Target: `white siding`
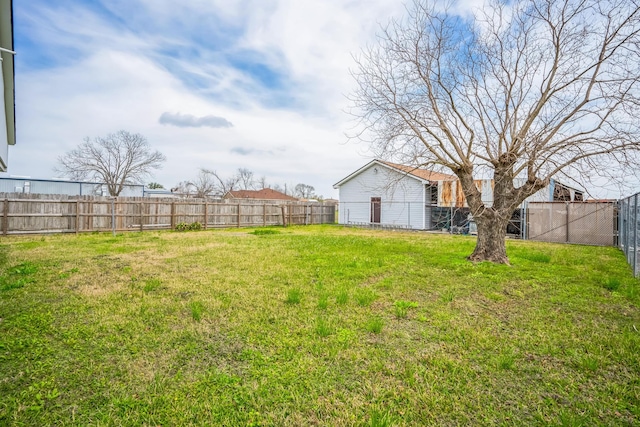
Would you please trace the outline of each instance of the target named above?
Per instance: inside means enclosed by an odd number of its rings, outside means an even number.
[[[339,189],[340,201],[339,223],[343,224],[352,223],[369,223],[371,218],[371,197],[381,197],[381,224],[393,225],[421,229],[424,223],[424,186],[421,181],[413,177],[400,173],[375,163],[342,184]]]
[[[9,143],[8,136],[9,130],[8,126],[13,126],[13,123],[7,123],[7,117],[5,103],[4,82],[2,62],[0,59],[0,171],[4,172],[6,170],[8,162],[8,147]]]
[[[14,59],[12,54],[8,52],[0,52],[0,78],[0,171],[6,171],[8,163],[8,145],[15,145],[15,126],[14,93]],[[0,0],[0,47],[10,50],[14,50],[12,20],[13,22],[12,0]]]
[[[481,194],[481,199],[484,204],[488,207],[492,206],[493,202],[493,180],[489,179],[482,179],[480,188]]]

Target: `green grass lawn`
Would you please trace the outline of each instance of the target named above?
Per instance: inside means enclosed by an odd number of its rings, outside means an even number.
[[[638,425],[640,421],[640,291],[621,252],[614,248],[560,245],[508,241],[508,251],[512,265],[472,264],[464,260],[475,244],[469,237],[346,229],[336,226],[303,227],[187,232],[159,232],[3,238],[0,243],[0,425],[96,425],[169,426],[198,425],[304,426],[505,425]]]

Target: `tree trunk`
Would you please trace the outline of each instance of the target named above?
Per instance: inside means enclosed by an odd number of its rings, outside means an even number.
[[[489,261],[495,263],[506,264],[510,264],[506,252],[506,247],[505,242],[507,225],[509,220],[496,215],[491,218],[475,218],[478,228],[477,244],[473,253],[467,259],[474,262]]]

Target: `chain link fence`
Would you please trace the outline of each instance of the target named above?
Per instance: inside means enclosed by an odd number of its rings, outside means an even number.
[[[616,246],[617,216],[617,204],[613,202],[531,202],[526,205],[525,213],[526,217],[524,239],[548,242],[608,246]]]
[[[510,237],[536,241],[619,247],[625,254],[635,276],[640,276],[640,193],[618,201],[578,202],[532,202],[515,211],[506,231]],[[379,216],[372,215],[373,209],[368,202],[340,203],[339,222],[345,224],[384,228],[403,228],[447,232],[457,234],[475,234],[476,227],[468,208],[441,207],[417,203],[383,202],[380,202]]]
[[[445,232],[456,234],[476,234],[477,228],[472,216],[468,207],[444,207],[416,202],[381,201],[377,200],[371,202],[343,202],[339,204],[339,224],[372,227],[370,228],[409,229]],[[507,232],[511,237],[522,238],[524,211],[519,208],[513,215],[507,228]]]
[[[619,200],[619,208],[618,225],[619,233],[618,246],[625,253],[628,262],[632,268],[635,277],[640,276],[640,257],[637,255],[640,250],[640,193],[636,193],[635,195]]]

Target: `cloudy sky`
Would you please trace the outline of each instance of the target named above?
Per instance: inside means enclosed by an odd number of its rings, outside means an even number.
[[[345,112],[353,82],[348,70],[353,67],[352,55],[374,40],[380,24],[404,13],[404,4],[401,0],[105,0],[14,0],[14,19],[16,74],[17,145],[9,149],[9,174],[52,179],[57,158],[82,142],[84,137],[102,136],[121,129],[145,135],[152,146],[167,156],[167,162],[152,180],[169,187],[180,181],[194,178],[201,166],[229,175],[242,166],[279,185],[303,182],[314,186],[325,197],[337,196],[331,185],[372,159],[365,143],[349,142],[345,134],[354,121]]]

